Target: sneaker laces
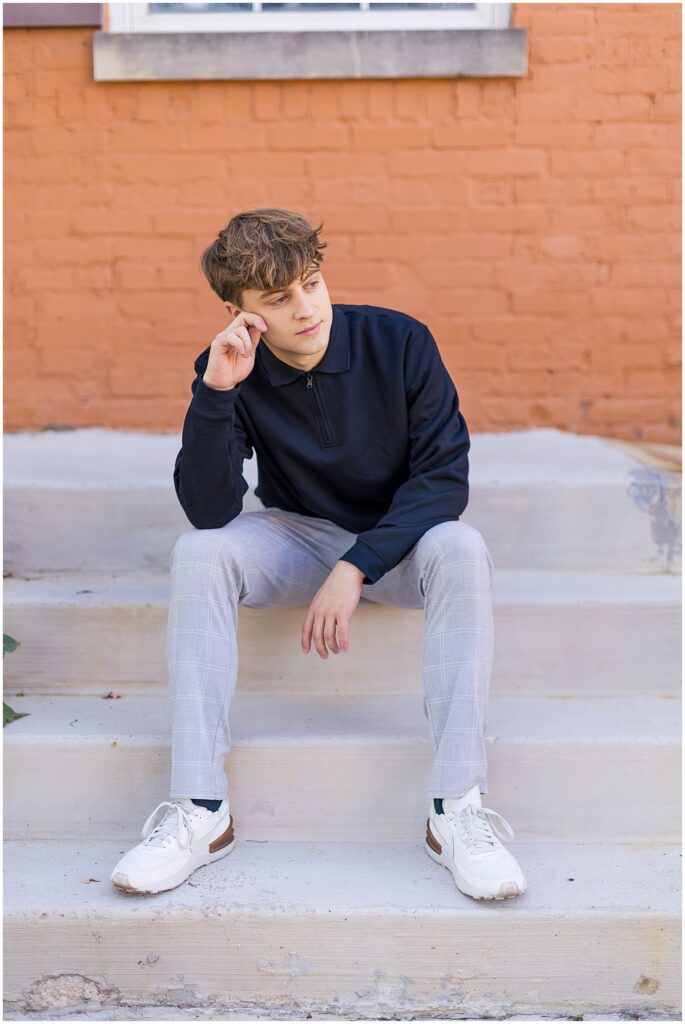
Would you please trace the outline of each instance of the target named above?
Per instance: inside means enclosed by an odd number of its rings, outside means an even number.
[[[182,848],[188,848],[192,835],[192,826],[190,820],[193,814],[180,803],[175,801],[162,801],[148,817],[141,831],[141,837],[151,846],[165,846],[174,835]],[[154,823],[160,811],[164,807],[168,808],[160,822],[155,825]]]
[[[489,848],[494,850],[499,844],[495,834],[499,834],[502,838],[506,838],[506,834],[498,829],[494,818],[499,818],[505,826],[506,832],[510,837],[514,837],[514,831],[509,822],[500,814],[492,809],[474,804],[466,804],[460,812],[451,811],[450,818],[456,822],[457,814],[464,831],[467,843],[477,851],[489,852]]]

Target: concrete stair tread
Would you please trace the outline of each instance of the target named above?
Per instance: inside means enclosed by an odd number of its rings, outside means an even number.
[[[114,486],[143,487],[159,486],[173,488],[172,477],[174,462],[181,445],[180,433],[158,434],[97,428],[82,428],[67,432],[58,431],[28,432],[4,435],[5,486],[10,487],[38,484],[42,487]],[[540,428],[530,430],[471,435],[471,483],[476,484],[529,480],[541,485],[558,486],[592,483],[610,485],[623,480],[632,469],[651,463],[648,454],[641,458],[639,450],[629,451],[605,438],[592,435],[578,435],[553,428]],[[252,486],[256,483],[256,461],[254,457],[245,463],[245,477]]]
[[[425,821],[426,789],[431,763],[430,736],[420,694],[379,697],[303,693],[257,694],[238,690],[231,713],[232,748],[225,762],[229,793],[246,838],[257,840],[355,841],[362,835],[367,842],[410,841]],[[656,698],[518,697],[491,698],[486,733],[490,788],[511,815],[512,826],[527,840],[675,842],[680,834],[680,701]],[[30,715],[12,722],[5,734],[5,836],[12,839],[61,837],[70,829],[81,838],[104,838],[124,832],[131,814],[142,820],[169,791],[171,727],[167,696],[13,698],[11,706]],[[80,793],[79,811],[74,817],[73,792]],[[401,813],[388,802],[397,800]]]
[[[471,435],[469,503],[461,519],[481,532],[498,567],[620,570],[639,573],[679,573],[681,561],[681,473],[655,466],[653,456],[630,450],[599,437],[544,428],[515,432]],[[17,573],[90,568],[114,571],[139,568],[165,572],[178,535],[191,527],[173,491],[173,468],[181,443],[181,434],[150,434],[90,429],[9,435],[5,438],[6,566]],[[257,457],[244,462],[243,475],[248,486],[241,511],[260,511],[263,507],[256,495]],[[612,530],[597,530],[596,524],[609,522]]]
[[[599,844],[509,843],[527,878],[528,888],[519,898],[500,902],[475,901],[458,890],[449,872],[429,859],[422,842],[426,819],[406,843],[250,842],[239,838],[231,855],[197,871],[178,888],[149,897],[119,893],[108,879],[122,852],[139,839],[138,822],[129,817],[130,840],[14,842],[5,845],[5,937],[10,956],[4,977],[4,997],[22,1020],[34,1014],[51,1020],[61,1012],[68,1019],[114,1019],[121,1007],[128,1007],[127,1020],[142,1019],[141,1007],[160,1007],[155,1019],[164,1019],[165,1007],[213,1008],[213,1019],[320,1019],[329,1010],[339,1019],[397,1019],[574,1018],[620,1010],[622,1018],[680,1019],[679,902],[680,846]]]
[[[493,594],[495,600],[524,604],[578,603],[617,604],[649,603],[658,604],[680,604],[682,580],[677,574],[635,574],[594,571],[500,569],[495,567]],[[46,574],[11,575],[4,579],[5,604],[16,605],[70,603],[82,605],[109,604],[168,603],[171,577],[168,571],[143,571],[112,572],[96,571],[51,572]],[[363,599],[354,616],[375,610],[374,614],[423,616],[423,609],[403,609],[380,605]],[[240,612],[288,613],[288,608],[255,609],[240,605]]]
[[[669,574],[635,575],[528,569],[496,569],[493,592],[496,639],[492,693],[589,696],[679,694],[681,670],[681,577]],[[5,578],[5,629],[22,644],[8,663],[7,685],[15,692],[97,694],[113,688],[137,693],[166,692],[168,684],[166,642],[170,581],[169,572],[91,572],[49,573],[29,578]],[[324,660],[301,653],[300,635],[307,605],[273,608],[239,607],[239,688],[255,692],[292,691],[374,694],[418,692],[421,685],[425,611],[377,604],[363,597],[352,618],[348,655]],[[267,628],[272,641],[265,651],[262,638]]]
[[[231,728],[234,744],[319,743],[333,740],[375,744],[430,739],[420,695],[366,696],[249,693],[237,691],[231,711]],[[668,697],[491,697],[487,733],[488,742],[562,744],[648,742],[650,746],[677,744],[681,737],[681,701]],[[15,712],[29,712],[29,716],[12,722],[5,736],[6,746],[59,736],[63,742],[111,742],[114,737],[122,743],[169,743],[169,709],[166,697],[159,694],[148,696],[124,696],[120,698],[56,696],[11,697]],[[311,651],[306,657],[320,657]]]
[[[320,914],[465,916],[480,915],[486,928],[487,915],[552,916],[612,914],[628,921],[638,915],[660,915],[678,919],[681,864],[680,847],[668,844],[524,843],[509,839],[505,845],[515,854],[528,881],[528,890],[514,900],[484,904],[459,893],[449,872],[429,859],[418,836],[416,843],[365,843],[259,842],[241,839],[238,821],[236,849],[227,857],[194,873],[188,882],[171,891],[144,898],[118,892],[108,879],[120,855],[139,839],[138,821],[131,826],[131,844],[119,840],[37,841],[7,841],[4,846],[5,918],[53,918],[60,913],[94,922],[135,914],[138,919],[164,917],[182,911],[183,917],[249,913],[253,915]]]

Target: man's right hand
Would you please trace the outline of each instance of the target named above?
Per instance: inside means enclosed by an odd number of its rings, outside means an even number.
[[[216,336],[211,344],[207,367],[203,376],[203,383],[216,390],[229,390],[247,377],[254,367],[255,353],[257,345],[268,328],[263,318],[257,314],[242,311],[231,324]]]

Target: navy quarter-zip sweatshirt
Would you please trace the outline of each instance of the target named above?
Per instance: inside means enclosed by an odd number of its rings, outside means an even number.
[[[192,525],[199,529],[221,528],[240,514],[248,485],[242,474],[243,460],[256,452],[258,471],[256,494],[264,505],[330,520],[358,536],[355,543],[340,558],[353,564],[364,573],[363,584],[373,584],[398,563],[428,529],[444,521],[458,520],[468,503],[468,454],[471,442],[455,389],[430,330],[418,320],[402,312],[370,305],[333,304],[329,343],[321,361],[307,373],[278,360],[262,340],[257,346],[254,369],[230,391],[218,391],[203,383],[210,347],[196,358],[191,402],[183,424],[182,443],[174,468],[174,484],[179,501]]]

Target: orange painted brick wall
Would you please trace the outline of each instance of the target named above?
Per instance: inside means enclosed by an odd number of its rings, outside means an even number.
[[[680,443],[680,284],[680,5],[515,5],[513,22],[529,29],[529,73],[524,79],[95,83],[92,76],[92,29],[11,29],[5,31],[5,429],[10,431],[73,426],[179,431],[190,397],[194,358],[227,323],[224,307],[209,289],[198,267],[199,254],[235,211],[258,205],[288,206],[325,223],[327,281],[334,301],[377,304],[405,310],[430,325],[453,377],[471,431],[499,431],[544,426],[621,438]]]

